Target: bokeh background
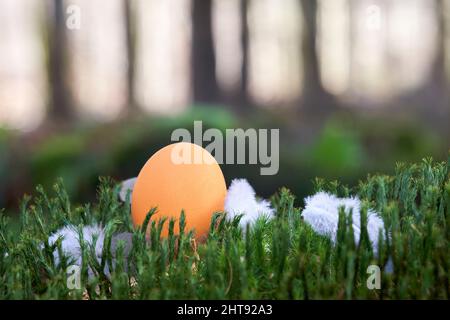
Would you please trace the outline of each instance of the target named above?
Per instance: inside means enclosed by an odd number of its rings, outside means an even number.
[[[397,161],[416,161],[429,156],[442,161],[447,158],[450,145],[450,0],[140,0],[1,0],[0,5],[0,208],[15,212],[24,193],[32,193],[37,183],[49,187],[61,176],[73,200],[86,203],[94,198],[99,176],[110,176],[118,181],[135,176],[151,154],[170,142],[170,134],[174,128],[193,129],[193,120],[203,120],[204,127],[227,128],[280,128],[280,172],[274,176],[259,176],[259,166],[222,165],[227,182],[236,177],[247,177],[261,196],[270,196],[282,186],[288,186],[299,198],[311,192],[315,176],[340,180],[353,186],[370,172],[392,172]]]

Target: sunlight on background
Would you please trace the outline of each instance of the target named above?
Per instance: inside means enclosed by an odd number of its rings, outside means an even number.
[[[218,83],[223,90],[227,92],[231,92],[239,87],[240,81],[242,61],[242,47],[240,35],[241,23],[239,8],[240,8],[240,0],[213,0],[213,19],[214,41],[216,56],[216,70]]]
[[[300,95],[302,69],[300,57],[301,21],[301,13],[298,0],[291,0],[279,1],[273,0],[250,1],[249,12],[249,31],[250,43],[249,54],[250,58],[249,65],[249,89],[255,100],[262,104],[288,103],[294,101]]]
[[[351,94],[356,98],[364,98],[364,103],[361,103],[361,107],[365,107],[369,106],[368,100],[376,99],[381,100],[385,100],[389,84],[389,78],[384,78],[387,74],[386,56],[387,48],[387,28],[385,12],[386,1],[361,0],[356,2],[350,16],[350,20],[353,25],[352,42],[351,49],[350,82]]]
[[[113,120],[125,106],[127,94],[127,67],[125,21],[123,0],[65,0],[65,4],[77,5],[81,10],[81,29],[67,30],[70,67],[69,77],[75,101],[82,114],[100,120]]]
[[[422,84],[426,79],[435,53],[436,39],[436,19],[433,3],[427,0],[401,0],[389,2],[384,1],[364,0],[354,2],[353,6],[349,6],[349,0],[322,1],[320,2],[319,21],[319,42],[322,76],[325,87],[331,92],[337,95],[345,95],[356,102],[363,100],[358,106],[362,107],[380,103],[393,96],[407,90],[411,90]]]
[[[348,0],[335,0],[331,1],[319,1],[318,28],[318,49],[320,53],[321,75],[324,87],[332,93],[338,95],[345,93],[349,86],[350,56],[349,52],[350,44],[349,11]]]
[[[1,23],[0,34],[0,126],[4,125],[9,128],[30,131],[37,127],[45,116],[45,108],[47,100],[46,85],[45,57],[39,23],[42,18],[43,12],[40,0],[2,0],[0,4],[0,19]]]
[[[430,70],[433,58],[436,52],[436,20],[434,3],[428,0],[399,0],[391,3],[388,13],[387,11],[389,28],[388,41],[389,48],[388,53],[390,61],[388,61],[390,82],[392,91],[395,92],[411,89],[423,84]]]
[[[177,112],[187,107],[190,97],[190,38],[191,34],[190,13],[190,0],[138,0],[133,2],[137,21],[136,34],[137,38],[136,59],[136,76],[134,82],[135,86],[137,103],[145,110],[160,113],[168,114]]]
[[[325,89],[359,107],[375,107],[400,94],[416,89],[428,80],[437,45],[437,18],[434,1],[424,0],[332,0],[319,0],[317,49],[319,53],[321,75]],[[69,85],[79,112],[88,119],[107,120],[115,119],[127,106],[128,88],[127,78],[128,64],[124,0],[64,0],[66,4],[78,5],[81,10],[81,30],[66,30],[69,56]],[[135,53],[134,96],[137,105],[147,112],[168,114],[180,112],[191,104],[191,0],[136,0],[131,2],[134,19],[136,47]],[[0,125],[26,131],[36,128],[44,118],[47,102],[47,71],[43,12],[51,1],[27,0],[1,0],[0,6]],[[249,5],[248,19],[249,35],[248,87],[251,96],[258,105],[277,107],[293,107],[302,93],[303,71],[301,55],[302,17],[300,2],[296,0],[252,0]],[[213,0],[213,30],[215,39],[216,71],[219,85],[225,92],[235,90],[240,84],[242,58],[240,0]],[[446,23],[447,28],[445,46],[450,53],[450,24]],[[446,19],[450,21],[450,0],[444,0]],[[446,65],[450,72],[450,55],[446,55]]]

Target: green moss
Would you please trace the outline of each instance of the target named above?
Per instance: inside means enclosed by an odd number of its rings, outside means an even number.
[[[398,164],[394,175],[372,175],[351,189],[335,181],[316,180],[315,188],[332,192],[340,195],[357,194],[369,205],[379,210],[389,231],[388,240],[379,242],[379,256],[375,256],[364,238],[365,226],[361,232],[362,241],[355,246],[350,220],[341,215],[336,246],[327,238],[317,234],[301,218],[301,209],[294,205],[295,197],[285,188],[272,198],[277,217],[269,221],[262,219],[244,231],[239,228],[239,217],[227,222],[219,212],[212,217],[209,237],[205,243],[194,243],[192,230],[185,230],[185,216],[181,214],[179,221],[165,221],[172,226],[178,222],[182,234],[177,236],[172,233],[165,239],[160,239],[161,221],[155,221],[151,212],[148,216],[149,241],[146,240],[146,225],[139,230],[134,229],[130,219],[129,204],[122,204],[117,199],[117,187],[108,179],[101,179],[96,203],[78,207],[73,206],[60,182],[55,185],[53,195],[49,196],[39,187],[35,196],[26,200],[21,208],[21,223],[18,231],[11,226],[3,213],[0,218],[0,299],[81,299],[85,293],[92,299],[307,299],[406,299],[449,299],[450,231],[450,160],[446,163],[435,163],[428,159],[414,165]],[[55,265],[52,254],[59,246],[40,246],[46,243],[50,234],[65,224],[85,225],[95,222],[106,225],[106,245],[114,232],[128,231],[133,233],[133,248],[128,260],[128,273],[124,267],[116,269],[110,278],[103,274],[101,265],[96,262],[95,253],[83,245],[85,261],[82,271],[82,290],[68,290],[66,284],[66,264]],[[370,290],[367,286],[367,267],[374,264],[381,267],[381,289]],[[111,252],[104,250],[101,264],[112,264]],[[394,267],[393,273],[384,272],[384,266],[390,257]],[[96,276],[89,280],[86,274],[88,262],[96,272]],[[123,250],[118,250],[118,260],[123,262]]]

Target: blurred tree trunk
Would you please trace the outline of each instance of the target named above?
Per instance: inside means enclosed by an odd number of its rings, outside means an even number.
[[[447,83],[447,78],[445,64],[445,59],[446,55],[445,44],[446,39],[445,34],[446,25],[445,16],[444,0],[436,0],[435,3],[436,8],[437,24],[437,42],[436,53],[434,58],[430,75],[430,80],[431,84],[439,87],[443,92],[447,93],[446,87]]]
[[[216,76],[216,64],[213,41],[212,28],[212,0],[192,0],[192,7],[192,68],[193,99],[197,102],[212,103],[216,102],[218,98],[219,92]]]
[[[224,101],[230,105],[236,113],[244,114],[250,111],[254,107],[248,93],[248,63],[249,59],[248,54],[249,39],[248,16],[248,8],[249,0],[239,0],[239,4],[240,28],[239,39],[241,47],[241,56],[242,60],[241,62],[239,83],[229,94],[224,97]]]
[[[430,75],[425,85],[418,93],[427,100],[420,99],[421,107],[425,117],[429,119],[431,126],[438,126],[449,134],[450,134],[450,128],[448,124],[450,117],[450,83],[447,76],[446,69],[446,24],[444,0],[435,0],[435,11],[437,24],[436,51],[432,64]]]
[[[127,75],[127,95],[128,110],[136,108],[134,97],[134,79],[135,69],[134,65],[135,61],[135,33],[134,16],[132,10],[132,6],[131,2],[127,0],[123,0],[124,13],[125,17],[126,39],[126,52],[128,64]]]
[[[70,91],[67,81],[67,48],[66,44],[67,40],[66,34],[65,15],[65,7],[62,0],[54,0],[51,13],[48,25],[49,62],[48,63],[50,91],[50,97],[49,116],[50,120],[66,122],[70,121],[74,114],[72,106]]]
[[[321,81],[319,58],[317,50],[317,26],[318,4],[318,0],[300,0],[303,16],[303,27],[302,50],[304,79],[303,83],[302,104],[303,110],[314,115],[321,116],[328,114],[333,109],[335,104],[335,100],[332,95],[327,92],[324,88]]]
[[[443,95],[447,96],[447,80],[445,64],[445,25],[446,25],[444,7],[444,0],[435,0],[436,29],[437,31],[435,53],[428,78],[421,90],[423,94],[431,96],[429,97],[442,97]]]
[[[248,6],[249,0],[240,0],[240,6],[241,28],[241,38],[242,56],[241,73],[241,77],[239,95],[239,100],[241,105],[246,106],[250,104],[248,93],[248,49],[249,41],[248,18]]]

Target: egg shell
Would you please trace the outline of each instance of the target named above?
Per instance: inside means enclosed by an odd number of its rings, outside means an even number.
[[[176,235],[179,231],[178,220],[183,209],[186,216],[186,231],[195,229],[195,237],[200,240],[208,233],[211,219],[213,214],[224,210],[224,204],[227,191],[224,176],[218,163],[208,151],[197,145],[185,142],[180,142],[169,145],[159,150],[149,159],[140,172],[133,190],[131,206],[133,223],[137,226],[141,226],[151,208],[157,207],[157,211],[152,219],[158,219],[164,217],[168,218],[162,231],[162,237],[168,236],[168,222],[171,217],[177,220],[174,230]]]

